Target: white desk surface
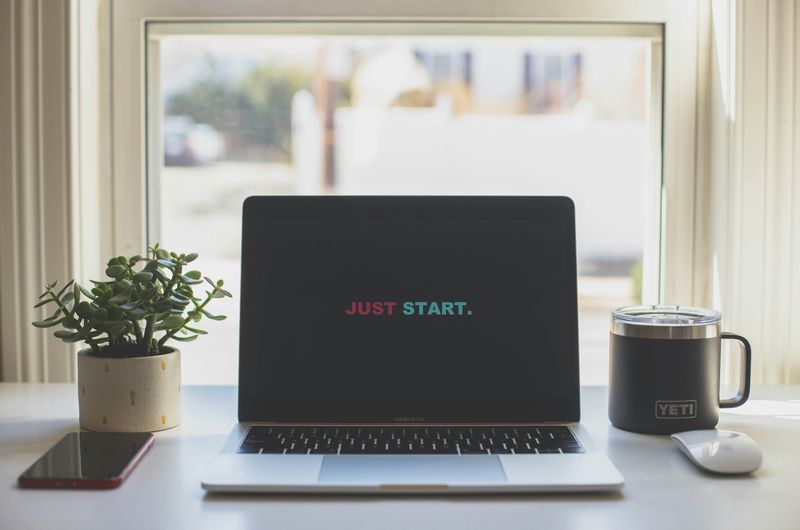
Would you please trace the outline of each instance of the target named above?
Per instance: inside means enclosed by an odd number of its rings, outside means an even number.
[[[0,527],[4,530],[72,529],[158,529],[319,528],[332,529],[449,528],[464,530],[475,528],[609,529],[712,528],[737,529],[800,529],[800,386],[755,387],[750,403],[722,415],[720,427],[749,433],[760,445],[765,455],[762,469],[749,477],[715,477],[700,472],[681,454],[668,437],[630,434],[611,427],[607,420],[605,387],[582,388],[583,421],[599,448],[606,451],[627,480],[620,494],[599,494],[433,497],[271,496],[221,496],[205,494],[198,483],[205,463],[219,450],[236,418],[236,389],[232,387],[185,387],[184,419],[181,427],[158,434],[154,447],[119,489],[106,491],[50,490],[23,490],[16,487],[17,476],[66,433],[78,429],[76,388],[67,384],[4,384],[0,385]]]

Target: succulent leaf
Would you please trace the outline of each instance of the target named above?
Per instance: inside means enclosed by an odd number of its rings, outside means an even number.
[[[126,271],[126,269],[123,265],[116,264],[107,268],[105,272],[107,276],[113,278],[118,279],[122,277]]]
[[[174,339],[181,342],[190,342],[195,340],[199,337],[196,333],[195,335],[186,336],[182,336],[176,335],[172,337]]]
[[[218,321],[224,320],[227,317],[224,315],[214,315],[210,313],[207,310],[203,309],[200,311],[204,314],[203,315],[210,319]]]
[[[34,308],[36,308],[44,306],[50,303],[54,303],[55,301],[54,299],[50,298],[47,299],[42,301],[34,305]]]
[[[61,323],[62,319],[60,318],[52,318],[33,322],[32,325],[39,328],[46,328],[55,326]]]

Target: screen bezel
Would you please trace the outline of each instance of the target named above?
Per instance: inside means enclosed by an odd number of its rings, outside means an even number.
[[[577,277],[574,204],[569,197],[434,196],[250,196],[243,204],[240,333],[238,415],[239,421],[297,423],[352,423],[377,424],[400,423],[527,423],[580,421],[577,300]],[[564,349],[551,357],[553,362],[559,362],[568,375],[568,383],[562,393],[529,403],[501,400],[489,402],[485,399],[414,403],[410,400],[388,405],[386,411],[363,413],[356,402],[321,400],[306,400],[271,398],[266,401],[250,394],[247,374],[257,366],[253,360],[268,335],[268,328],[258,318],[258,302],[249,286],[260,279],[256,265],[248,258],[254,245],[265,244],[259,235],[264,224],[273,220],[310,219],[316,220],[373,219],[401,219],[450,218],[507,220],[554,221],[563,224],[571,236],[565,244],[567,263],[572,264],[569,276],[576,279],[563,287],[564,297],[571,304],[570,317],[559,323],[563,336]]]

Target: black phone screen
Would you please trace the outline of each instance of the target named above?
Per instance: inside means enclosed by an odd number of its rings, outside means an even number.
[[[59,480],[70,481],[119,479],[138,454],[148,447],[153,437],[151,433],[115,433],[78,432],[68,434],[63,438],[20,476],[20,480]]]

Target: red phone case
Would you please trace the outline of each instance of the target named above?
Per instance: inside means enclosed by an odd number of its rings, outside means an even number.
[[[18,486],[22,488],[47,489],[113,489],[119,487],[138,463],[146,452],[152,447],[155,437],[151,437],[134,456],[122,471],[119,476],[106,479],[57,479],[51,478],[43,479],[18,477]]]

